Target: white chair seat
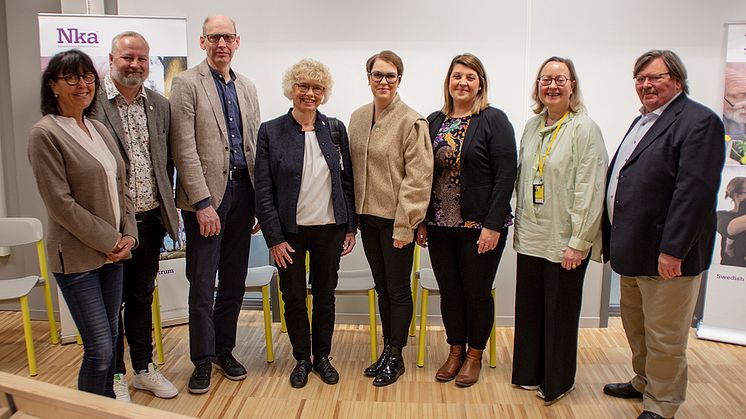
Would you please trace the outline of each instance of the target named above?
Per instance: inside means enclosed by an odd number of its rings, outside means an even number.
[[[39,283],[40,277],[35,275],[19,278],[3,280],[0,283],[0,300],[15,300],[23,296],[28,295],[33,288]]]
[[[277,270],[274,266],[262,266],[258,267],[249,267],[245,282],[245,288],[259,288],[269,284]]]
[[[419,276],[420,286],[428,291],[432,294],[438,293],[439,289],[438,284],[435,277],[433,269],[429,268],[422,268],[419,272]]]

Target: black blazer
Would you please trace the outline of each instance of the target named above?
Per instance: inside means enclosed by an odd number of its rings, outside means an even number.
[[[514,131],[506,115],[500,110],[493,107],[488,107],[478,114],[474,114],[467,130],[461,152],[460,163],[461,194],[460,201],[462,219],[481,222],[483,226],[492,230],[501,230],[504,226],[506,216],[511,212],[510,204],[517,172],[517,152]],[[437,110],[428,117],[431,139],[435,139],[446,115]],[[432,201],[428,209],[428,219],[434,219]]]
[[[614,204],[614,224],[610,225],[607,201],[603,220],[604,260],[610,260],[612,269],[624,276],[658,276],[658,257],[661,252],[682,259],[681,271],[684,276],[696,275],[709,268],[715,240],[717,195],[725,155],[723,123],[715,113],[682,93],[671,103],[641,140],[628,160],[621,169]],[[607,187],[617,158],[616,154],[607,173]],[[631,125],[630,130],[638,122],[639,116]]]
[[[298,227],[296,221],[298,199],[300,191],[304,157],[304,133],[300,124],[289,113],[261,124],[258,134],[255,168],[256,216],[260,224],[267,245],[271,247],[286,241],[283,233],[298,233]],[[356,222],[353,180],[347,133],[341,120],[339,124],[341,131],[341,145],[339,153],[332,141],[328,118],[317,111],[315,129],[320,148],[323,152],[331,174],[333,211],[337,225],[345,225],[347,233],[356,232]],[[340,152],[342,157],[344,170],[340,168]]]

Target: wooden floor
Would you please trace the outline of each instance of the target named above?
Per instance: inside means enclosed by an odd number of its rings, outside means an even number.
[[[260,418],[444,418],[635,418],[641,410],[641,402],[615,399],[602,394],[603,383],[625,381],[631,377],[630,354],[619,319],[611,319],[609,329],[581,329],[576,390],[554,405],[547,407],[531,392],[513,388],[510,383],[513,328],[499,328],[497,334],[497,368],[488,368],[486,358],[479,383],[468,389],[457,388],[454,383],[439,383],[433,379],[435,371],[447,353],[443,329],[438,327],[429,328],[425,368],[416,368],[416,339],[411,337],[404,354],[408,370],[397,383],[385,388],[373,388],[370,379],[362,376],[362,369],[369,364],[368,326],[338,325],[335,330],[332,354],[333,363],[340,373],[340,384],[333,386],[323,384],[317,375],[312,375],[305,389],[292,389],[287,380],[293,364],[288,336],[280,333],[279,323],[274,325],[275,363],[266,364],[261,311],[243,311],[240,316],[238,343],[234,355],[247,367],[249,374],[245,381],[231,382],[214,370],[212,391],[199,396],[188,393],[187,382],[192,370],[188,354],[187,326],[176,326],[163,330],[166,362],[161,371],[179,388],[180,394],[172,400],[157,399],[146,392],[131,389],[133,402],[157,408],[203,418],[255,417]],[[746,418],[746,347],[699,340],[692,333],[689,343],[689,384],[688,399],[676,418]],[[39,370],[36,379],[75,389],[82,350],[77,344],[53,346],[49,343],[47,323],[33,322]],[[0,370],[27,377],[26,360],[20,314],[0,311]]]

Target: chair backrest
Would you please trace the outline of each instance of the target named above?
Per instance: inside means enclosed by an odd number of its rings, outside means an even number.
[[[35,218],[13,217],[2,217],[0,220],[0,246],[14,246],[37,242],[43,238],[43,229],[41,221]]]
[[[336,290],[343,292],[348,290],[353,291],[372,289],[374,285],[371,271],[365,255],[362,240],[358,240],[355,245],[351,253],[342,257],[340,262],[339,277],[338,285]]]

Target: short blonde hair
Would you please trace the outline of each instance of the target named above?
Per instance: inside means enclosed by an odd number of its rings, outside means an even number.
[[[304,58],[289,68],[284,74],[282,82],[283,95],[292,101],[292,90],[294,85],[306,81],[318,83],[324,90],[324,96],[321,103],[327,103],[332,93],[333,81],[331,74],[327,66],[316,60]]]
[[[582,112],[585,108],[582,100],[582,96],[580,88],[580,83],[575,68],[574,64],[571,59],[555,56],[554,56],[547,59],[540,65],[533,83],[532,98],[534,103],[532,109],[535,114],[540,114],[547,107],[540,101],[540,94],[539,79],[541,76],[541,72],[548,63],[553,62],[563,63],[567,66],[569,73],[569,79],[571,83],[574,83],[574,87],[570,97],[569,109],[574,113]]]

